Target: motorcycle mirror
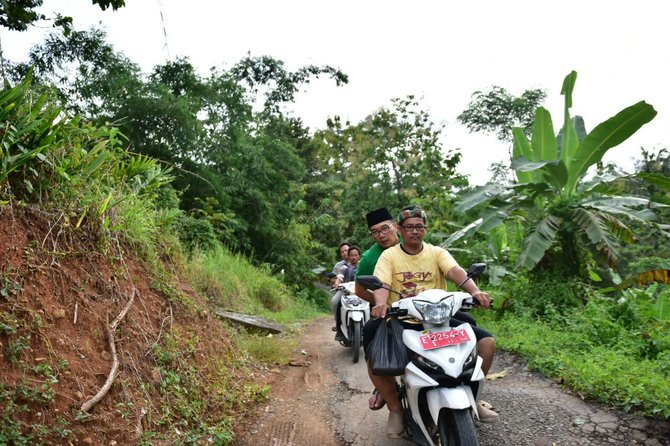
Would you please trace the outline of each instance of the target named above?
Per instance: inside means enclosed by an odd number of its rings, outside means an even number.
[[[487,266],[485,263],[474,263],[468,269],[466,277],[462,282],[457,285],[459,289],[468,281],[479,276],[483,273]]]
[[[378,289],[383,288],[383,282],[377,277],[373,275],[363,275],[356,278],[356,282],[363,286],[366,289],[374,291]]]
[[[473,263],[469,268],[467,272],[467,276],[470,277],[475,277],[475,278],[481,275],[486,269],[487,265],[484,263]]]

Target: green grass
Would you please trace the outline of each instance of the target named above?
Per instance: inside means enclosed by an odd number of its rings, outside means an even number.
[[[293,336],[263,335],[258,335],[250,334],[239,339],[239,345],[241,349],[258,360],[268,364],[278,364],[285,365],[289,362],[292,352],[297,346],[297,339]]]
[[[188,264],[187,272],[190,283],[201,293],[206,296],[218,307],[226,310],[263,316],[281,323],[293,323],[310,319],[322,314],[314,303],[295,295],[296,294],[278,278],[272,275],[269,269],[253,265],[243,256],[229,253],[222,246],[205,252],[196,252]]]
[[[611,406],[643,415],[670,419],[670,382],[668,378],[667,355],[649,359],[640,355],[644,341],[639,332],[611,327],[612,323],[595,317],[589,321],[580,321],[578,316],[562,319],[549,322],[524,316],[515,315],[509,312],[497,317],[493,312],[477,311],[475,315],[479,324],[493,333],[496,338],[498,348],[519,354],[528,360],[529,367],[561,382],[584,397],[594,399]],[[617,338],[599,338],[598,326],[607,325],[611,332],[618,332]]]
[[[268,271],[251,265],[244,257],[228,253],[224,248],[219,247],[205,252],[200,251],[193,254],[187,270],[190,281],[200,292],[206,296],[216,305],[230,311],[256,313],[265,308],[272,311],[280,311],[289,305],[289,293],[287,287],[278,279],[270,275]]]

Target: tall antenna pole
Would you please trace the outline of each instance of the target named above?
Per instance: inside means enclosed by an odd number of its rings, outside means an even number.
[[[2,46],[2,39],[0,34],[0,69],[4,87],[8,87],[8,83],[7,79],[5,75],[5,61]]]
[[[171,60],[168,44],[168,39],[166,30],[164,17],[163,12],[163,8],[162,1],[158,0],[160,16],[163,30],[165,42],[164,47],[166,51],[167,55],[167,59],[169,63]]]

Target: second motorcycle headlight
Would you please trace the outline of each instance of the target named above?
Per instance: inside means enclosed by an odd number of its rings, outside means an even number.
[[[436,304],[432,303],[415,300],[413,303],[416,308],[422,316],[424,322],[437,325],[443,324],[449,320],[450,316],[450,307],[442,302]]]
[[[443,373],[442,367],[438,364],[424,357],[413,352],[413,356],[418,366],[425,371],[430,372],[428,373],[434,372],[438,372]]]

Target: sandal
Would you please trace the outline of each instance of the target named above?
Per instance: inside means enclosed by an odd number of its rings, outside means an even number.
[[[378,410],[384,407],[385,403],[386,404],[383,398],[379,393],[379,391],[375,388],[373,391],[372,395],[369,399],[369,409],[372,410]]]

